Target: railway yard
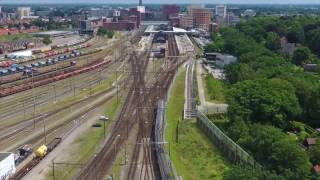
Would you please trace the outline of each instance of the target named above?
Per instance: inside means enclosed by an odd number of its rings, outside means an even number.
[[[6,74],[2,70],[0,90],[0,151],[6,151],[15,153],[16,173],[10,179],[75,179],[79,180],[96,179],[104,179],[108,177],[118,177],[115,179],[158,179],[162,176],[157,163],[156,145],[163,142],[155,142],[154,131],[158,102],[167,98],[168,91],[178,69],[187,61],[189,57],[180,54],[184,41],[189,43],[188,39],[182,41],[183,37],[168,33],[165,44],[157,43],[153,35],[144,36],[144,27],[129,33],[123,33],[117,38],[108,39],[103,37],[87,37],[72,44],[55,47],[45,52],[37,52],[33,59],[23,60],[15,63],[16,72]],[[104,136],[99,135],[95,142],[94,150],[76,158],[67,157],[68,152],[75,153],[73,143],[91,129],[102,127],[101,122],[97,123],[97,119],[107,112],[111,119],[104,128]],[[61,175],[57,166],[61,164],[72,164],[76,166]],[[164,53],[156,58],[153,53]]]

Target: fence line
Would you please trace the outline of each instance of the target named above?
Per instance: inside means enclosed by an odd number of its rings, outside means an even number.
[[[251,156],[237,144],[226,135],[211,121],[200,111],[197,111],[197,117],[199,125],[202,127],[214,142],[227,156],[231,161],[242,166],[253,168],[261,169],[263,167],[258,163],[256,162],[252,156]]]

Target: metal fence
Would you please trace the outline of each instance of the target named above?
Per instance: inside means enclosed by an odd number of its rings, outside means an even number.
[[[255,161],[250,155],[237,144],[226,135],[211,121],[200,111],[197,111],[197,117],[199,125],[201,126],[214,142],[227,156],[231,161],[242,166],[243,167],[247,167],[260,169],[263,167]]]
[[[165,140],[165,129],[166,125],[165,116],[165,102],[162,100],[158,102],[157,114],[156,118],[155,131],[154,130],[155,136],[155,144],[156,154],[162,180],[175,180],[179,179],[177,175],[177,173],[171,161],[169,156],[166,152],[165,145],[167,144],[170,146]]]

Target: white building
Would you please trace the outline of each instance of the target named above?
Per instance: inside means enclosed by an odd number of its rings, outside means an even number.
[[[244,11],[243,16],[245,16],[252,17],[256,15],[256,12],[255,11],[251,9],[248,9]]]
[[[18,19],[28,19],[30,16],[31,8],[29,7],[18,7],[17,9],[17,13]]]
[[[144,14],[146,10],[145,11],[145,6],[137,6],[137,11],[138,11],[143,14]]]
[[[12,153],[4,152],[6,153],[0,153],[0,180],[5,180],[9,179],[9,176],[13,175],[15,172],[16,171],[14,158],[14,154]]]
[[[120,11],[121,10],[114,10],[113,13],[113,17],[120,17],[121,16]]]
[[[226,18],[227,10],[227,6],[223,5],[217,5],[215,11],[215,15],[220,16],[218,17]]]

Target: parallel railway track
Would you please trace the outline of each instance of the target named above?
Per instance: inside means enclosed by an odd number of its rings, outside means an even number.
[[[132,71],[131,76],[133,80],[126,99],[119,116],[114,124],[106,142],[100,151],[96,155],[80,172],[74,179],[80,180],[95,179],[103,179],[106,173],[110,168],[115,160],[117,154],[116,147],[121,147],[128,140],[129,134],[136,134],[136,139],[129,167],[125,179],[131,180],[138,179],[152,179],[156,178],[156,170],[154,164],[154,152],[150,143],[153,139],[152,134],[154,123],[154,110],[156,107],[157,100],[166,96],[167,91],[177,69],[182,63],[177,60],[177,58],[170,58],[167,67],[163,67],[157,74],[156,81],[152,83],[149,89],[145,83],[146,68],[148,64],[148,59],[146,55],[135,56],[134,52],[131,61]],[[179,54],[173,36],[169,35],[169,53],[174,56],[178,56]],[[139,170],[137,163],[139,159],[142,159],[142,163]],[[143,146],[143,158],[140,157],[141,145]],[[133,133],[135,127],[138,127],[137,132]],[[122,128],[124,124],[126,128]]]

